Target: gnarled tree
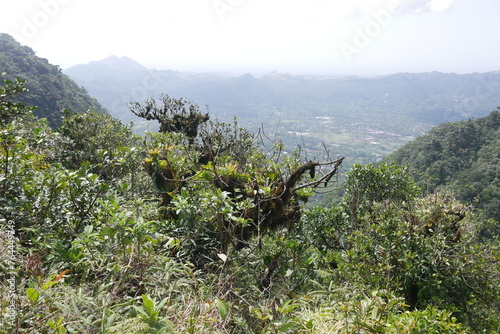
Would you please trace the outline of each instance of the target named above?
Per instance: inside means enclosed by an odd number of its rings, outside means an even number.
[[[226,252],[231,245],[236,251],[250,244],[252,237],[261,236],[267,231],[282,228],[291,228],[300,219],[301,203],[306,201],[314,189],[329,182],[337,173],[343,158],[327,162],[304,161],[300,156],[283,154],[281,146],[274,145],[275,149],[265,153],[257,137],[238,127],[237,123],[231,124],[212,122],[202,127],[198,143],[193,145],[196,132],[183,128],[181,123],[175,123],[181,127],[155,137],[160,141],[154,142],[145,161],[145,166],[162,195],[165,218],[184,223],[198,222],[198,226],[192,226],[201,234],[203,230],[217,240],[217,252]],[[198,109],[190,104],[187,108],[176,104],[176,110],[192,109],[195,114]],[[188,208],[178,203],[193,203]],[[195,120],[187,126],[202,124]],[[169,132],[175,132],[185,135],[184,139],[180,136]],[[193,202],[200,198],[206,198],[198,203]],[[166,122],[164,129],[169,129]],[[150,110],[158,110],[152,106]]]
[[[176,99],[163,94],[160,99],[160,104],[157,104],[156,100],[152,99],[146,100],[144,104],[137,102],[130,102],[129,109],[136,115],[147,120],[157,120],[160,124],[160,133],[171,132],[184,133],[192,144],[198,133],[198,129],[199,125],[209,120],[209,113],[203,114],[198,105],[183,98]]]

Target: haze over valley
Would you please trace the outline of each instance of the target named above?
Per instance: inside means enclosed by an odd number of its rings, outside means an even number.
[[[500,104],[500,72],[463,74],[432,72],[428,73],[401,73],[375,77],[339,76],[305,76],[274,72],[263,75],[244,74],[179,72],[170,70],[152,70],[127,57],[110,56],[104,59],[68,68],[64,72],[86,89],[115,117],[125,122],[133,121],[137,132],[142,133],[147,129],[154,130],[157,125],[138,118],[130,112],[127,105],[131,102],[141,102],[151,98],[159,98],[163,92],[177,98],[184,97],[196,102],[214,117],[230,123],[235,115],[240,124],[256,133],[262,127],[268,133],[283,139],[291,150],[298,145],[318,155],[326,144],[334,154],[350,155],[353,160],[364,162],[372,162],[391,152],[413,138],[421,135],[437,124],[486,116]]]

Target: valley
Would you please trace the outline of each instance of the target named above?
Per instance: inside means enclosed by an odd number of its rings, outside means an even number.
[[[234,75],[227,73],[186,73],[169,70],[150,70],[130,58],[112,56],[102,60],[68,68],[63,72],[82,86],[106,108],[110,114],[124,122],[134,122],[134,130],[138,133],[156,129],[156,124],[139,119],[128,110],[127,104],[133,101],[143,101],[150,98],[158,98],[162,92],[176,98],[184,97],[196,102],[210,113],[211,117],[231,123],[235,116],[241,126],[255,132],[262,128],[268,135],[281,139],[290,151],[299,146],[313,156],[325,154],[325,146],[333,156],[348,156],[347,164],[375,162],[438,124],[486,116],[500,104],[500,72],[461,74],[432,72],[419,74],[403,73],[370,78],[353,77],[294,76],[275,72],[258,77],[250,74]]]

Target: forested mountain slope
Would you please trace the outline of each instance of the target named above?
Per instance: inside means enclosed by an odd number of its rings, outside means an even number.
[[[46,117],[51,125],[57,125],[61,123],[62,109],[68,109],[74,112],[84,112],[92,108],[97,111],[104,112],[103,108],[97,100],[89,96],[85,89],[81,88],[71,79],[67,75],[63,74],[58,66],[52,65],[45,59],[38,57],[32,49],[22,45],[17,42],[9,35],[0,33],[0,73],[5,73],[0,79],[12,80],[19,78],[27,81],[27,87],[30,91],[21,97],[21,101],[29,105],[38,106],[34,114],[39,117]]]
[[[410,165],[420,183],[426,187],[428,191],[434,191],[437,187],[445,185],[451,187],[457,194],[459,199],[471,203],[475,203],[484,210],[488,217],[500,220],[500,108],[486,117],[465,121],[443,124],[433,129],[426,134],[407,144],[390,156],[388,160]]]

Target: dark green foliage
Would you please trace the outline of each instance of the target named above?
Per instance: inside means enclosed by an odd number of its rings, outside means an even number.
[[[498,312],[498,278],[496,273],[499,269],[494,255],[489,246],[478,244],[476,217],[470,213],[468,209],[447,195],[438,194],[416,200],[404,210],[394,202],[377,204],[365,219],[365,226],[355,231],[349,238],[350,247],[346,254],[347,261],[339,266],[340,273],[351,281],[357,280],[364,285],[386,289],[390,289],[405,298],[406,303],[413,309],[423,309],[428,306],[435,306],[453,311],[462,323],[466,323],[475,329],[498,326],[497,319],[492,315]]]
[[[62,157],[62,161],[67,168],[73,169],[77,168],[85,162],[89,163],[92,171],[105,180],[119,179],[129,172],[125,169],[130,167],[135,155],[142,154],[131,148],[139,142],[139,137],[132,132],[131,128],[112,118],[110,115],[91,111],[83,113],[73,113],[66,109],[62,119],[62,123],[58,130],[65,138],[69,139],[64,146],[64,157]]]
[[[90,97],[84,89],[80,87],[72,80],[61,72],[61,69],[57,66],[52,65],[45,59],[37,57],[34,51],[30,47],[22,46],[9,35],[0,33],[0,73],[5,72],[5,78],[9,80],[14,80],[17,78],[25,80],[28,93],[18,98],[27,105],[38,106],[34,112],[35,116],[42,118],[47,118],[51,126],[56,126],[60,124],[63,109],[69,109],[75,112],[84,112],[89,109],[93,109],[99,112],[104,111],[100,104],[94,99]]]
[[[4,127],[10,124],[13,120],[22,118],[22,117],[31,113],[36,108],[32,107],[26,107],[24,103],[15,101],[18,97],[27,92],[28,89],[25,86],[25,80],[15,79],[15,81],[1,79],[2,84],[0,88],[0,126]],[[2,77],[4,73],[0,73],[0,79]]]
[[[409,165],[419,184],[425,187],[427,192],[432,192],[440,186],[447,186],[455,192],[459,200],[473,204],[482,209],[487,217],[500,221],[500,204],[499,200],[500,182],[500,111],[492,111],[489,116],[473,120],[444,124],[433,129],[427,134],[406,145],[390,156],[387,160]]]
[[[335,258],[339,251],[344,251],[348,249],[347,238],[351,230],[347,213],[341,206],[335,206],[331,208],[316,207],[305,212],[305,214],[297,228],[300,232],[300,237],[306,244],[313,245],[329,263],[333,269],[337,268],[337,259]]]
[[[387,201],[396,203],[402,206],[415,198],[420,193],[420,189],[416,185],[410,175],[409,167],[395,164],[389,164],[383,163],[375,166],[370,164],[363,166],[355,164],[347,174],[348,178],[346,186],[345,204],[349,213],[352,228],[356,228],[366,213],[372,212],[374,203]]]
[[[348,174],[348,188],[345,198],[345,205],[351,218],[351,232],[348,237],[349,247],[339,263],[340,274],[350,282],[358,280],[361,284],[375,288],[389,289],[404,297],[408,305],[415,310],[431,306],[452,310],[459,319],[475,329],[498,326],[497,319],[489,315],[497,313],[499,305],[498,277],[496,273],[499,269],[495,253],[489,245],[479,244],[479,230],[478,217],[467,207],[448,194],[438,193],[422,198],[417,197],[418,189],[408,175],[407,167],[383,164],[379,166],[356,166]]]

